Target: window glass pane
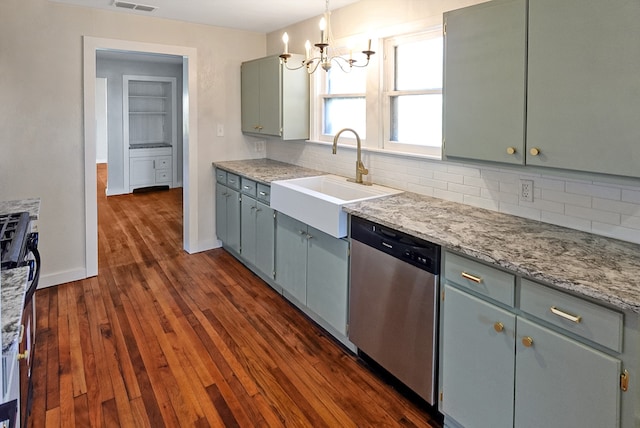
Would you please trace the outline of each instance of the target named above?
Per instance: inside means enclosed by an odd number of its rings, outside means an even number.
[[[343,98],[328,98],[324,100],[324,115],[323,134],[328,135],[335,135],[341,128],[352,128],[358,133],[361,139],[366,139],[366,106],[364,97],[347,97]]]
[[[396,73],[395,86],[395,90],[407,90],[430,89],[442,88],[443,48],[443,41],[442,37],[438,37],[406,43],[403,43],[395,47]]]
[[[329,94],[364,94],[366,91],[366,68],[351,68],[349,72],[345,72],[334,62],[331,69],[327,73],[327,86]]]
[[[390,140],[399,143],[416,145],[440,147],[442,142],[442,94],[430,94],[428,95],[408,95],[391,97],[391,127]]]

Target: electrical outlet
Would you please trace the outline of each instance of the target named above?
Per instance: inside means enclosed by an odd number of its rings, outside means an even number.
[[[521,179],[520,182],[520,200],[528,202],[533,202],[534,195],[533,194],[533,188],[534,184],[533,180],[529,180]]]
[[[265,142],[263,141],[257,141],[255,144],[255,151],[259,153],[260,153],[264,152],[265,148]]]

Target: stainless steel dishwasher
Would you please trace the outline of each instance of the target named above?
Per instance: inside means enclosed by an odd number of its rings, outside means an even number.
[[[438,276],[440,267],[440,246],[353,216],[351,222],[352,249],[351,254],[351,279],[349,313],[349,338],[358,348],[359,352],[364,353],[433,406],[435,402]]]

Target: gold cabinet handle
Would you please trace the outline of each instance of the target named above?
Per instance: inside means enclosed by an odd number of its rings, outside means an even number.
[[[526,336],[522,338],[522,344],[526,347],[528,348],[532,346],[533,344],[533,340],[530,336]]]
[[[508,147],[506,151],[508,153],[506,154],[512,155],[516,153],[516,148],[514,147]]]
[[[504,327],[503,323],[499,322],[495,322],[497,323],[494,323],[494,330],[499,333],[504,331]]]
[[[577,315],[573,315],[563,311],[559,309],[555,306],[550,306],[550,310],[553,314],[558,316],[562,318],[573,322],[577,324],[581,322],[581,316]]]
[[[18,361],[23,360],[28,358],[29,354],[29,349],[27,349],[22,353],[18,353],[17,355],[17,359]]]
[[[461,276],[466,279],[476,283],[481,283],[483,278],[475,276],[463,271],[462,273],[461,271]]]
[[[534,147],[530,149],[530,153],[532,156],[536,156],[540,154],[540,150],[539,149]]]

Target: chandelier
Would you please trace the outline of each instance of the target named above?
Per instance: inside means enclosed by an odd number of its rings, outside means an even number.
[[[326,0],[325,12],[319,23],[320,33],[320,42],[313,45],[317,49],[313,49],[308,39],[305,44],[305,58],[299,66],[290,67],[288,61],[292,56],[288,50],[289,37],[286,31],[283,35],[282,40],[284,44],[284,52],[279,56],[287,69],[292,70],[297,70],[305,66],[309,74],[314,73],[320,65],[324,70],[328,72],[334,62],[345,72],[349,72],[354,67],[366,67],[369,63],[370,57],[376,53],[371,50],[371,39],[369,39],[367,49],[361,52],[366,56],[366,61],[362,64],[356,64],[357,60],[353,58],[353,54],[350,48],[348,60],[345,56],[337,54],[332,56],[329,53],[330,42],[333,42],[330,24],[330,19],[329,0]]]

